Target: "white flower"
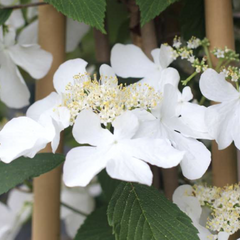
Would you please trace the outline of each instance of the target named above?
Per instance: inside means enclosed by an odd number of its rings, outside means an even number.
[[[219,149],[223,149],[229,146],[233,141],[238,149],[240,149],[240,94],[233,86],[233,85],[226,81],[223,74],[219,74],[214,70],[208,69],[201,75],[200,82],[200,89],[203,95],[210,100],[221,103],[216,104],[208,108],[206,112],[206,123],[209,129],[209,132],[213,138],[217,141]]]
[[[63,186],[63,188],[61,194],[61,202],[85,214],[89,214],[93,211],[95,207],[95,203],[94,199],[89,193],[88,189],[82,188],[71,188],[71,189]],[[76,235],[78,230],[83,223],[86,217],[85,216],[71,210],[63,205],[62,204],[61,211],[61,219],[64,220],[65,225],[66,229],[67,235],[73,239]]]
[[[17,67],[17,65],[19,66],[29,73],[34,79],[39,79],[45,76],[49,70],[51,66],[52,60],[52,55],[49,53],[41,49],[39,45],[23,45],[15,44],[15,31],[11,28],[3,37],[2,33],[2,29],[0,27],[0,99],[9,107],[16,108],[20,108],[25,106],[29,104],[29,100],[30,94],[28,89]]]
[[[128,181],[140,182],[144,184],[151,185],[152,181],[152,174],[149,166],[146,162],[155,165],[167,168],[175,166],[181,161],[184,153],[176,150],[171,146],[170,142],[160,139],[138,138],[133,138],[139,128],[139,123],[137,118],[132,112],[128,111],[124,113],[113,121],[112,125],[114,129],[114,135],[108,130],[101,127],[100,117],[89,110],[84,110],[78,115],[73,128],[73,135],[77,142],[81,144],[88,144],[93,145],[88,147],[78,147],[73,149],[67,154],[66,161],[64,165],[64,173],[63,178],[66,185],[71,187],[74,186],[86,186],[94,176],[106,167],[108,174],[113,178]]]
[[[25,23],[23,15],[21,9],[15,9],[11,14],[10,16],[4,24],[15,29],[17,29],[23,27]],[[0,4],[4,6],[9,6],[15,4],[19,4],[19,2],[14,0],[0,0]]]
[[[200,224],[200,219],[203,211],[201,206],[197,198],[193,196],[192,195],[193,188],[189,185],[182,185],[176,189],[173,195],[173,201],[180,209],[182,211],[188,215],[191,219],[193,223],[193,224],[197,229],[199,233],[198,234],[200,240],[208,240],[211,235],[212,235],[210,231],[205,227]]]
[[[147,114],[149,121],[142,122],[142,126],[139,131],[137,135],[138,137],[147,136],[154,138],[160,138],[169,139],[173,146],[177,149],[185,152],[183,159],[180,164],[182,169],[183,175],[189,179],[196,179],[201,177],[206,171],[211,161],[211,155],[208,149],[200,142],[193,138],[187,137],[188,136],[193,136],[198,131],[192,131],[191,127],[184,124],[184,123],[178,115],[176,115],[178,103],[178,90],[170,84],[166,84],[163,96],[163,100],[157,108],[152,110],[152,114],[146,112],[140,116],[139,115],[138,111],[134,111],[139,117],[141,119],[144,114],[145,119]],[[197,130],[197,123],[196,126],[192,126],[192,128]],[[187,123],[191,124],[191,119],[189,119]]]
[[[191,129],[192,133],[188,136],[198,139],[207,139],[211,140],[212,138],[208,132],[208,128],[205,121],[205,116],[207,109],[205,106],[201,106],[194,102],[189,102],[193,99],[193,95],[191,91],[191,88],[187,86],[188,87],[184,87],[182,92],[181,94],[179,90],[178,97],[178,102],[176,112],[176,116],[180,116],[180,120],[187,126]]]
[[[112,49],[111,54],[111,64],[116,74],[121,77],[126,78],[130,77],[139,78],[144,78],[139,82],[146,83],[155,88],[156,92],[157,90],[163,91],[163,86],[168,83],[169,83],[176,87],[179,83],[180,77],[176,69],[168,67],[174,59],[173,60],[172,53],[172,48],[169,46],[161,45],[161,47],[156,49],[152,50],[151,54],[152,54],[154,61],[151,61],[143,52],[140,48],[136,46],[131,44],[125,45],[120,44],[116,44]]]
[[[27,193],[14,189],[10,191],[6,205],[1,202],[0,203],[0,239],[3,240],[14,240],[18,233],[20,229],[22,224],[30,217],[31,213],[31,207],[30,205],[26,205],[27,203],[32,202],[32,194]]]
[[[36,102],[27,110],[27,117],[23,117],[15,118],[8,122],[0,132],[0,157],[1,161],[8,163],[21,156],[34,157],[37,152],[45,147],[47,143],[51,142],[53,152],[55,152],[58,146],[60,138],[60,132],[69,126],[70,122],[70,112],[63,104],[64,101],[63,96],[66,90],[64,89],[69,82],[74,82],[74,75],[87,72],[85,68],[87,64],[83,59],[76,59],[74,60],[70,60],[61,65],[54,75],[54,85],[57,92],[53,92],[48,96],[43,99]]]
[[[70,52],[74,51],[77,47],[79,43],[86,33],[89,31],[90,27],[84,23],[81,23],[70,18],[67,18],[66,25],[66,52]],[[33,44],[38,42],[38,27],[39,21],[37,20],[31,23],[20,32],[18,40],[20,44]]]

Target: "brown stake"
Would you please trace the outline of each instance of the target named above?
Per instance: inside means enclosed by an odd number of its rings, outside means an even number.
[[[158,46],[156,34],[155,25],[153,20],[152,20],[147,23],[141,28],[142,42],[142,46],[144,51],[148,57],[152,60],[153,60],[151,53],[152,50],[156,48],[158,48]]]
[[[32,240],[60,240],[60,197],[61,175],[61,167],[39,177],[34,179],[34,200],[33,217]],[[43,49],[53,54],[53,63],[50,71],[47,76],[40,80],[39,81],[36,86],[36,100],[41,99],[46,96],[54,90],[53,85],[53,75],[61,63],[63,63],[65,59],[65,17],[50,5],[39,7],[39,43]],[[49,144],[42,152],[51,152],[51,148]],[[58,152],[62,152],[62,146],[59,146]]]
[[[99,30],[95,29],[94,30],[95,46],[95,53],[97,62],[101,64],[102,63],[110,63],[110,46],[108,36],[109,35],[101,33]]]
[[[205,0],[205,11],[206,29],[206,33],[207,37],[210,41],[211,49],[214,47],[219,47],[223,48],[226,46],[229,48],[234,49],[234,34],[233,27],[232,4],[232,0]],[[212,143],[212,157],[213,179],[213,185],[222,187],[227,184],[233,184],[237,182],[237,153],[236,148],[232,145],[225,150],[219,151],[216,143]],[[215,66],[217,59],[212,57],[213,63]]]

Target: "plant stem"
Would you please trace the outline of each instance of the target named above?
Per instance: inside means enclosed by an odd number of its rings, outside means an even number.
[[[203,95],[199,103],[199,105],[203,105],[206,99]]]
[[[87,214],[80,211],[72,207],[65,203],[61,202],[61,205],[71,210],[76,213],[81,214],[79,215],[86,216],[87,218],[88,215]]]
[[[216,67],[216,71],[219,72],[219,70],[224,60],[225,59],[220,59],[218,62],[217,66]]]
[[[237,80],[236,84],[236,88],[239,92],[239,84]]]
[[[212,62],[210,56],[209,51],[207,46],[204,46],[204,50],[207,57],[207,61],[210,68],[212,68]]]
[[[43,5],[47,5],[49,3],[43,2],[38,2],[36,3],[22,4],[18,5],[6,6],[2,6],[1,5],[0,10],[7,9],[21,9],[31,7],[35,7]]]
[[[189,76],[186,80],[181,81],[183,85],[187,85],[188,82],[199,73],[195,72]]]

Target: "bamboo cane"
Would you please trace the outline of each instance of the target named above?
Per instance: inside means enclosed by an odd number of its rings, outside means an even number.
[[[61,166],[59,168],[34,179],[34,201],[33,216],[32,239],[35,240],[60,240],[60,196],[61,174]],[[49,73],[36,84],[36,100],[40,99],[48,95],[50,92],[54,91],[53,84],[53,75],[58,67],[65,59],[65,17],[50,5],[39,8],[39,43],[42,48],[53,54],[53,63]],[[51,152],[51,148],[49,144],[42,152]],[[59,146],[58,152],[62,151],[62,146]]]
[[[233,20],[232,13],[232,0],[205,0],[205,11],[206,29],[206,33],[207,37],[210,41],[211,46],[210,50],[214,47],[219,47],[224,48],[226,45],[228,48],[235,49],[234,42]],[[213,179],[213,185],[222,187],[227,184],[233,184],[237,182],[237,153],[236,149],[233,144],[225,150],[219,151],[216,143],[213,141],[212,148],[212,157]],[[212,56],[212,61],[215,66],[217,59]]]

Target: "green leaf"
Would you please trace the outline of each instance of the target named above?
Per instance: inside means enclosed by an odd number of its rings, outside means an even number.
[[[195,1],[189,0],[184,0],[183,2],[183,6],[181,11],[180,16],[181,34],[185,40],[188,40],[193,36],[203,39],[205,36],[205,25],[204,4],[204,0],[193,0]]]
[[[139,5],[141,17],[141,26],[142,26],[157,16],[169,6],[173,3],[179,0],[136,0],[137,5]]]
[[[112,233],[112,229],[109,225],[107,220],[107,216],[106,211],[107,213],[107,207],[105,206],[95,210],[94,212],[87,217],[84,223],[80,228],[74,240],[115,240],[115,238],[113,234]]]
[[[6,164],[2,162],[0,162],[0,194],[4,193],[11,189],[12,188],[28,179],[39,176],[40,175],[50,171],[57,167],[64,162],[65,157],[63,156],[65,155],[58,154],[46,153],[42,153],[35,156],[35,157],[31,159],[29,158],[21,157],[15,160],[9,164]]]
[[[198,240],[197,231],[193,226],[190,218],[175,205],[165,198],[164,195],[152,187],[150,187],[134,183],[121,183],[115,192],[108,206],[108,220],[111,227],[112,225],[117,240],[127,240],[125,239],[137,240]]]
[[[12,12],[12,9],[0,9],[0,25],[3,25],[7,20],[10,16]]]
[[[114,192],[118,186],[121,182],[121,181],[114,179],[112,179],[107,173],[105,169],[98,174],[98,179],[101,185],[101,187],[103,191],[104,196],[105,196],[107,201],[110,201]]]
[[[65,15],[71,18],[80,22],[83,22],[89,25],[98,29],[104,33],[106,33],[104,27],[104,20],[106,8],[106,0],[43,0],[48,3],[49,3],[54,6],[57,10],[61,12]]]

